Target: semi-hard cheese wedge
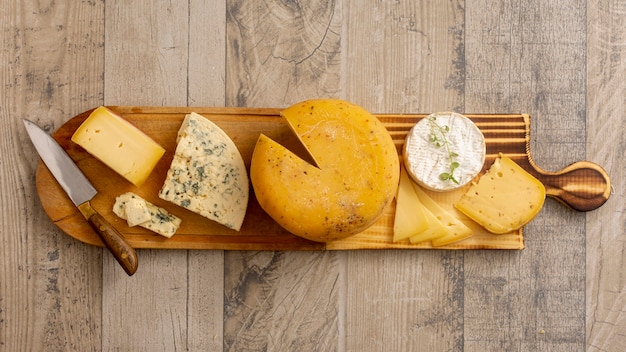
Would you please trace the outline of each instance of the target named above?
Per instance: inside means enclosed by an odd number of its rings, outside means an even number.
[[[444,209],[416,184],[414,184],[414,189],[423,205],[430,211],[444,228],[443,235],[433,238],[431,241],[435,247],[444,245],[459,241],[472,236],[473,234],[472,230],[455,216]]]
[[[486,145],[484,137],[476,125],[469,118],[457,113],[450,112],[432,114],[419,121],[409,132],[405,140],[403,151],[403,160],[408,172],[415,181],[424,188],[434,191],[450,191],[466,185],[481,171],[484,163],[486,151]]]
[[[520,228],[526,224],[538,214],[544,204],[546,193],[544,185],[504,154],[500,154],[488,171],[480,177],[477,183],[473,184],[455,205],[457,209],[484,227],[489,231],[496,234],[503,234]]]
[[[402,166],[401,171],[399,185],[396,200],[396,207],[393,232],[393,242],[397,242],[424,232],[427,228],[429,224],[424,210],[425,210],[413,188],[412,182]]]
[[[178,132],[176,150],[164,183],[159,193],[159,197],[194,212],[234,230],[239,231],[243,223],[248,203],[249,193],[249,181],[245,165],[242,156],[234,143],[224,131],[211,121],[196,113],[191,113],[186,116]]]
[[[265,135],[259,137],[252,156],[250,174],[255,193],[261,207],[278,223],[293,234],[315,241],[323,242],[343,238],[365,230],[381,217],[385,208],[393,199],[397,190],[400,170],[398,154],[392,139],[382,123],[365,109],[345,101],[333,99],[321,99],[301,102],[283,110],[281,114],[302,142],[316,162],[318,167],[311,165]]]
[[[73,142],[79,145],[96,158],[138,187],[144,183],[164,153],[164,149],[148,136],[133,125],[107,108],[102,106],[95,109],[85,121],[80,125],[71,138]]]
[[[127,220],[129,227],[137,225],[157,233],[168,238],[172,237],[180,226],[182,220],[164,209],[154,205],[138,195],[131,192],[127,192],[117,197],[112,211],[121,218]],[[143,218],[145,221],[139,223],[139,217]]]

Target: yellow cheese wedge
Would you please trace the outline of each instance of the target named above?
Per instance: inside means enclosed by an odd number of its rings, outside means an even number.
[[[401,169],[400,180],[396,200],[396,208],[394,221],[393,242],[397,242],[424,232],[429,224],[423,206],[413,188],[412,183],[403,166]]]
[[[538,214],[544,204],[546,193],[544,185],[504,154],[500,154],[488,171],[480,177],[477,183],[473,184],[455,205],[457,209],[493,233],[500,234],[506,233],[520,228],[526,224]]]
[[[472,230],[468,227],[455,216],[444,209],[421,189],[419,185],[414,184],[414,189],[423,205],[434,215],[444,228],[444,234],[436,238],[432,239],[433,246],[441,246],[462,240],[473,235]]]
[[[423,231],[414,235],[409,238],[410,243],[415,244],[430,241],[444,236],[448,234],[449,230],[440,222],[430,210],[422,205],[425,218],[427,222],[427,228]]]
[[[393,199],[397,190],[400,171],[398,153],[391,137],[381,122],[365,109],[345,101],[332,99],[302,101],[282,111],[282,115],[316,161],[318,167],[311,165],[265,135],[259,137],[251,159],[250,176],[257,199],[262,208],[278,223],[293,234],[315,241],[323,242],[343,238],[365,230],[381,217],[384,209]]]
[[[90,115],[76,130],[71,139],[75,143],[79,145],[96,158],[138,187],[144,183],[164,153],[164,149],[148,136],[132,124],[105,107],[98,107]]]

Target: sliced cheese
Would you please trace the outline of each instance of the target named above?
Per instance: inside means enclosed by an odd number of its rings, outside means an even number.
[[[396,206],[393,233],[393,242],[397,242],[424,232],[429,224],[423,206],[413,188],[412,183],[404,168],[401,168],[400,180],[396,200]]]
[[[101,106],[94,110],[84,122],[80,125],[71,138],[73,142],[79,145],[96,158],[138,187],[144,183],[164,153],[164,149],[148,136],[133,125],[107,108]]]
[[[149,209],[145,200],[138,197],[131,197],[126,204],[125,209],[125,213],[127,222],[129,227],[132,227],[141,224],[150,220],[151,218],[151,213]]]
[[[148,220],[137,225],[157,233],[165,237],[170,238],[174,235],[182,222],[181,219],[161,208],[147,201],[136,194],[128,192],[117,197],[112,211],[119,217],[128,221],[130,216],[134,216],[137,207],[148,210],[149,216]]]
[[[431,212],[444,228],[444,234],[436,238],[432,239],[433,246],[441,246],[462,240],[473,235],[472,230],[454,215],[444,209],[416,184],[414,184],[414,189],[423,205]]]
[[[473,184],[455,205],[457,209],[493,233],[500,234],[519,229],[535,217],[541,209],[545,201],[546,193],[544,185],[504,154],[500,154],[486,173],[480,177],[477,183]]]
[[[226,133],[215,124],[199,114],[191,113],[186,116],[178,132],[176,150],[164,183],[159,193],[159,197],[194,212],[234,230],[239,231],[242,225],[247,209],[249,194],[249,182],[245,165],[242,156],[234,143]]]
[[[409,132],[405,140],[403,151],[403,160],[408,172],[417,183],[428,190],[437,191],[449,191],[462,187],[471,181],[483,169],[486,151],[486,144],[483,134],[471,120],[461,114],[448,112],[432,114],[418,122]],[[451,178],[441,176],[446,174],[454,176]],[[459,166],[451,169],[452,163]]]
[[[450,231],[443,224],[430,210],[422,205],[425,218],[427,222],[427,228],[423,231],[414,235],[409,238],[410,243],[414,244],[431,241],[449,234]]]
[[[381,217],[385,208],[393,199],[396,194],[399,178],[399,158],[394,142],[382,123],[365,109],[345,101],[333,99],[321,99],[301,102],[283,110],[281,114],[315,160],[319,168],[308,163],[278,143],[263,135],[259,137],[252,156],[250,174],[256,197],[263,209],[278,223],[293,234],[315,241],[323,242],[343,238],[365,230]]]

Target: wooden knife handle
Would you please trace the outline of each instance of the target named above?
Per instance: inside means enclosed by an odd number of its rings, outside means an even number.
[[[84,215],[88,222],[117,261],[129,276],[131,276],[136,272],[138,265],[138,259],[134,249],[125,239],[104,217],[99,214],[90,206],[89,201],[77,206],[83,215]]]
[[[557,172],[548,172],[541,169],[534,164],[531,159],[531,164],[537,174],[537,178],[545,185],[547,195],[559,201],[572,209],[579,211],[590,211],[596,209],[605,203],[609,198],[611,191],[610,179],[607,173],[598,165],[591,162],[585,161],[576,162]]]

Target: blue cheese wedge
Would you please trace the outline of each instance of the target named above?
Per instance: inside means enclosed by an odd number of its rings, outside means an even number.
[[[234,230],[239,231],[242,225],[246,212],[249,195],[249,181],[245,165],[242,156],[234,143],[226,133],[211,121],[196,113],[191,113],[186,116],[178,132],[177,139],[177,147],[165,181],[159,193],[159,197],[194,212]]]
[[[478,175],[484,165],[486,150],[486,144],[483,134],[471,120],[460,114],[452,112],[432,114],[418,122],[409,132],[406,137],[403,152],[403,158],[404,164],[411,178],[421,186],[432,191],[451,191],[467,184]]]
[[[129,226],[136,226],[134,224],[157,233],[168,238],[172,237],[178,229],[182,220],[164,209],[154,205],[137,195],[131,192],[127,192],[117,197],[113,208],[113,212],[122,219],[127,220]],[[147,221],[137,223],[143,219],[146,219],[146,214],[148,214]]]

